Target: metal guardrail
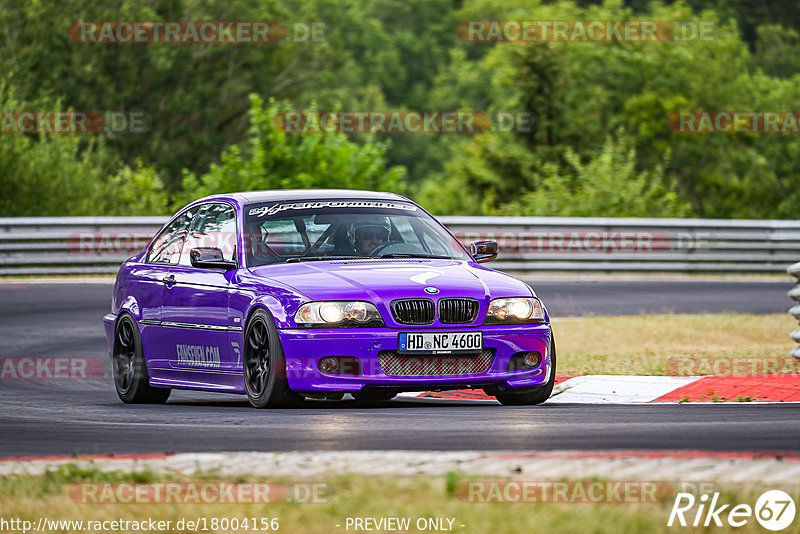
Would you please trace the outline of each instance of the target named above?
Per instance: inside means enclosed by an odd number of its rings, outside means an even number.
[[[463,241],[468,242],[477,239],[489,239],[499,241],[501,253],[493,267],[503,270],[516,271],[673,272],[697,273],[702,272],[738,272],[783,273],[786,265],[797,260],[796,252],[800,247],[800,221],[755,220],[614,218],[508,217],[443,217],[443,221]]]
[[[787,269],[788,273],[797,278],[798,282],[796,286],[788,292],[788,296],[799,303],[795,305],[788,312],[800,321],[800,261]],[[789,335],[795,342],[800,343],[800,327],[799,327]],[[799,346],[792,350],[791,355],[796,358],[800,358],[800,346]]]
[[[787,265],[796,261],[800,242],[800,221],[616,218],[504,217],[441,217],[442,221],[465,243],[483,239],[496,240],[500,245],[500,258],[491,266],[503,270],[521,272],[560,271],[604,272],[735,272],[784,273]],[[162,217],[47,217],[43,218],[0,218],[0,275],[113,274],[123,260],[141,249],[166,219]]]
[[[63,275],[86,274],[114,274],[124,260],[144,248],[155,233],[166,221],[165,217],[17,217],[11,218],[0,218],[0,275]]]

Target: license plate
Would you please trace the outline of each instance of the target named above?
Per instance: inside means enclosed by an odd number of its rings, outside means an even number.
[[[438,354],[445,354],[461,352],[479,352],[482,348],[482,332],[405,332],[399,333],[398,352],[408,352]]]

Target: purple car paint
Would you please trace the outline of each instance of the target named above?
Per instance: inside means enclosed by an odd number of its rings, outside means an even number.
[[[280,381],[297,398],[340,398],[343,393],[384,400],[401,391],[482,388],[506,404],[539,404],[549,396],[555,373],[555,349],[548,314],[528,284],[480,264],[496,256],[496,243],[480,242],[467,249],[444,227],[420,206],[397,194],[346,190],[281,190],[215,195],[198,200],[179,211],[141,252],[123,262],[116,279],[111,312],[103,319],[118,392],[125,402],[164,402],[171,388],[248,394],[254,404],[262,383]],[[266,328],[251,324],[260,309],[267,312]],[[137,356],[146,364],[137,368]]]

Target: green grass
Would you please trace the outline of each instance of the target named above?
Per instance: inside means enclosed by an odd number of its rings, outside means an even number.
[[[558,350],[558,375],[608,374],[667,375],[667,362],[672,358],[693,359],[727,357],[757,359],[762,358],[777,359],[784,364],[775,372],[798,372],[800,364],[788,355],[795,345],[788,334],[798,327],[796,320],[788,314],[754,315],[728,313],[724,314],[681,315],[666,314],[612,317],[606,316],[568,318],[552,323]],[[714,374],[712,371],[697,374]]]
[[[455,533],[494,534],[528,532],[556,532],[560,534],[674,532],[666,524],[673,501],[671,494],[658,503],[625,504],[533,503],[512,504],[502,503],[480,504],[465,502],[458,486],[469,480],[497,480],[499,477],[471,477],[454,471],[438,477],[368,477],[349,475],[313,479],[329,484],[329,500],[321,504],[278,503],[274,504],[109,504],[91,505],[75,503],[68,495],[69,487],[76,482],[149,482],[166,481],[163,477],[157,480],[153,473],[104,472],[68,466],[43,476],[0,476],[0,517],[37,521],[41,515],[51,519],[112,520],[116,519],[139,520],[150,518],[176,522],[182,518],[278,518],[281,531],[308,534],[345,533],[345,520],[349,517],[410,517],[413,525],[417,518],[455,518]],[[728,486],[722,496],[723,502],[754,504],[757,497],[765,489]],[[752,519],[746,527],[734,530],[739,533],[763,532]],[[195,477],[182,477],[181,482],[209,479],[207,474]],[[714,528],[714,532],[734,532],[729,528]],[[681,532],[700,532],[691,528],[680,528]]]

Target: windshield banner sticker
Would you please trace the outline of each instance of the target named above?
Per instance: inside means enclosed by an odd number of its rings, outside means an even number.
[[[264,206],[250,209],[248,213],[251,216],[256,216],[261,217],[278,213],[287,210],[298,210],[328,208],[375,208],[394,209],[410,211],[416,211],[416,206],[410,204],[394,202],[380,201],[315,201],[313,202],[304,202],[280,204],[276,204],[272,206]]]

